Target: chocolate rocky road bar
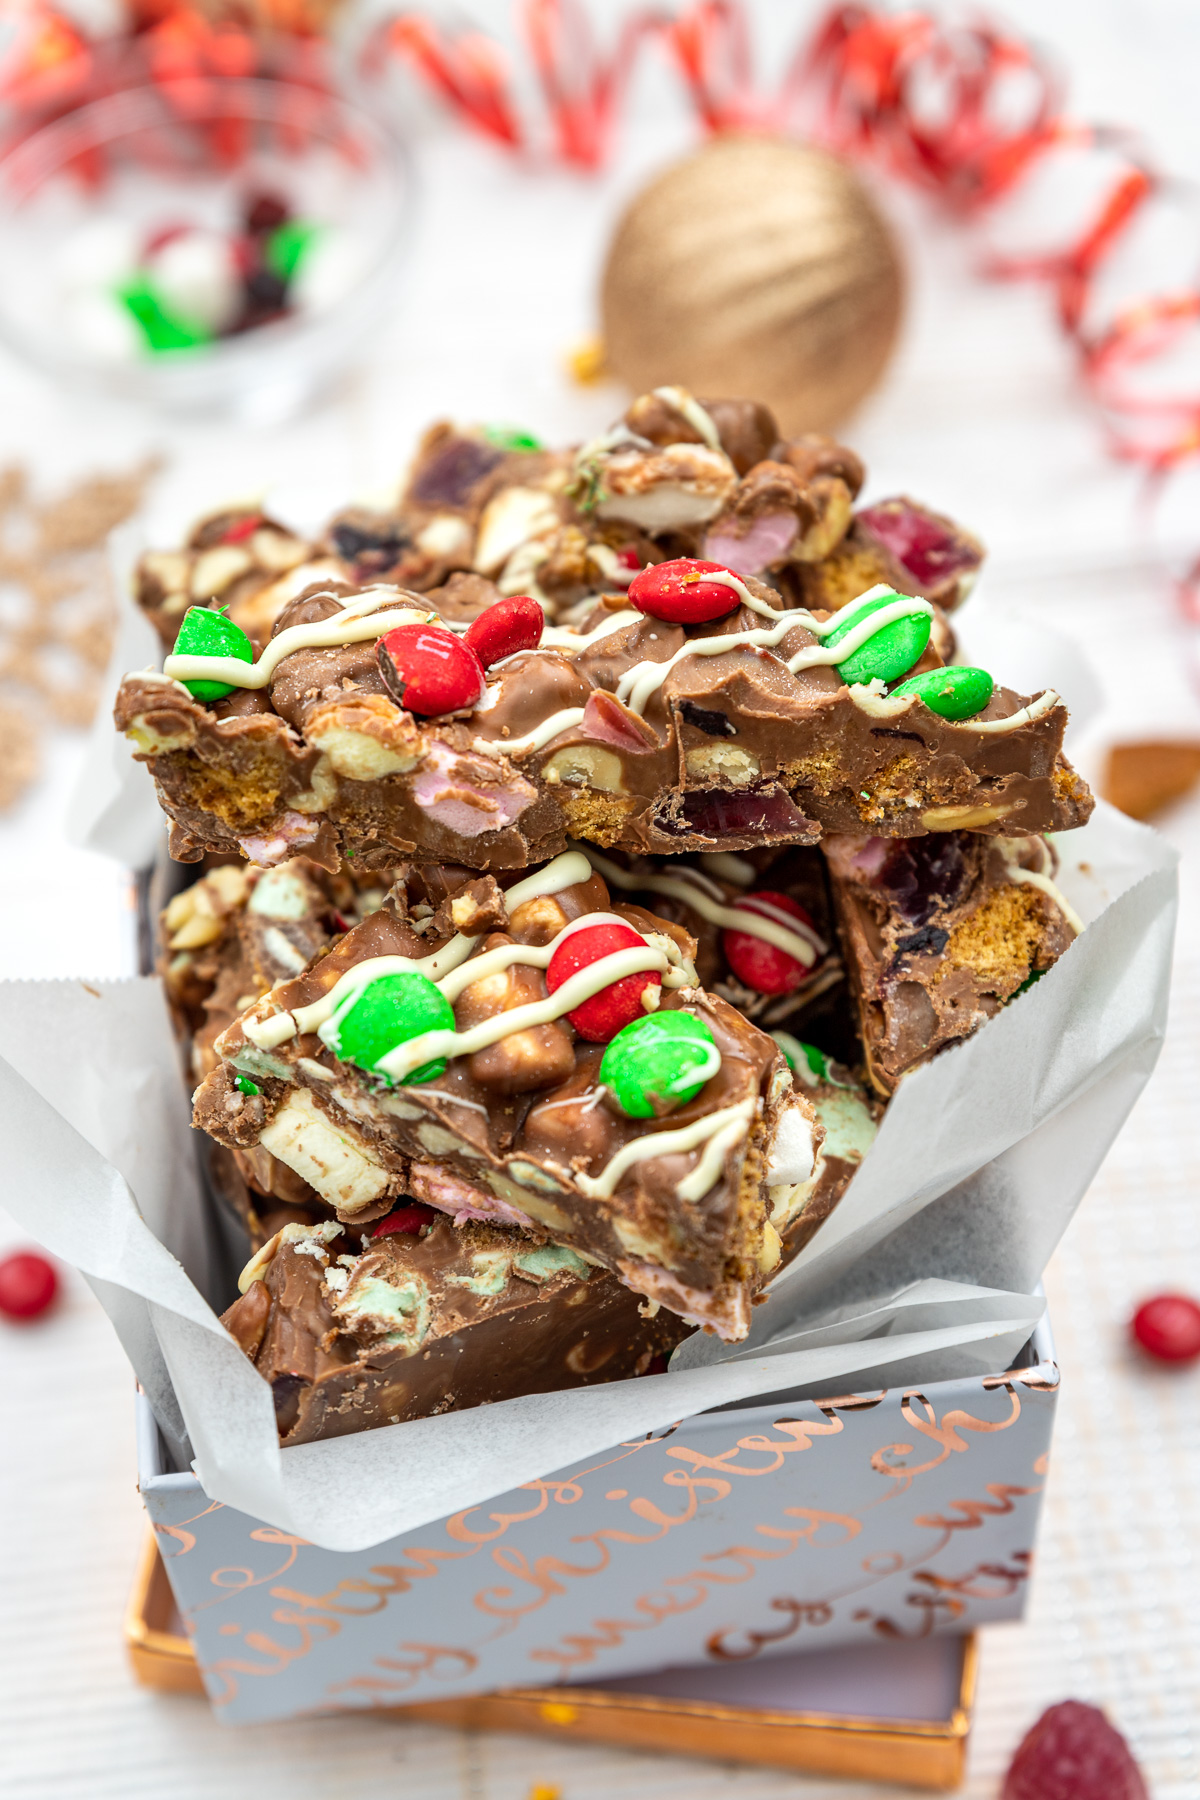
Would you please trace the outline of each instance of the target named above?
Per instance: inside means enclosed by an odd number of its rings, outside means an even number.
[[[1058,865],[1053,850],[1041,837],[1002,838],[957,831],[914,840],[835,836],[823,844],[870,1082],[880,1095],[889,1096],[903,1075],[974,1032],[1057,961],[1083,927],[1077,915],[1053,880]]]
[[[499,655],[486,680],[475,653],[451,634],[488,624],[487,610],[469,625],[391,588],[311,595],[286,607],[267,646],[254,661],[248,639],[227,655],[183,651],[168,657],[164,672],[126,676],[117,698],[116,721],[152,769],[179,861],[221,850],[269,864],[300,852],[332,868],[343,855],[367,865],[411,856],[487,868],[524,867],[561,849],[567,835],[640,853],[748,849],[764,843],[813,842],[829,830],[904,836],[961,828],[1005,832],[1070,828],[1090,816],[1091,794],[1060,753],[1067,710],[1053,690],[1022,697],[981,677],[987,697],[969,717],[945,717],[924,692],[888,693],[881,678],[858,680],[856,659],[892,656],[898,631],[909,642],[891,676],[937,673],[930,603],[886,591],[862,596],[855,611],[823,615],[776,606],[779,596],[761,582],[711,570],[702,583],[729,596],[726,616],[685,625],[600,600],[578,629],[544,628],[539,646]],[[410,700],[432,681],[443,699]],[[697,579],[689,564],[678,564],[681,587]],[[219,697],[195,699],[185,681]],[[403,640],[404,674],[391,660]]]
[[[779,1261],[779,1236],[791,1221],[793,1197],[811,1175],[821,1130],[811,1103],[796,1090],[778,1046],[725,1003],[696,986],[688,933],[634,906],[611,907],[607,889],[579,852],[570,852],[502,892],[493,877],[467,879],[424,932],[416,930],[399,896],[350,930],[300,977],[276,987],[225,1030],[213,1046],[223,1065],[197,1092],[193,1122],[216,1140],[251,1156],[261,1149],[297,1173],[346,1222],[377,1218],[408,1194],[464,1220],[516,1225],[601,1263],[649,1299],[734,1339],[746,1335],[752,1297]],[[630,975],[642,1009],[662,990],[656,1020],[684,1012],[706,1047],[681,1104],[637,1117],[599,1076],[606,1045],[578,1037],[570,1022],[597,998],[607,1006]],[[363,995],[373,1007],[382,981],[402,972],[418,984],[426,1016],[446,1021],[413,1037],[397,1026],[391,1048],[361,1067],[336,1055]],[[572,952],[583,964],[548,993],[544,971],[579,929],[623,928],[628,949]]]
[[[183,547],[143,555],[135,576],[135,596],[170,651],[188,605],[218,603],[261,647],[286,603],[312,588],[335,581],[355,588],[380,579],[423,594],[452,581],[460,598],[481,606],[486,595],[531,593],[555,620],[606,587],[625,587],[637,567],[680,555],[707,556],[745,575],[764,574],[793,603],[832,611],[879,583],[952,610],[968,593],[984,557],[978,541],[951,521],[902,496],[852,512],[864,471],[855,453],[823,436],[784,441],[768,408],[746,400],[697,401],[681,388],[663,388],[634,401],[614,431],[579,451],[547,451],[524,432],[439,424],[426,434],[395,510],[345,509],[310,543],[254,506],[228,507],[199,519]]]
[[[291,1445],[534,1393],[637,1376],[661,1365],[689,1328],[666,1309],[646,1306],[615,1278],[564,1247],[537,1244],[524,1233],[474,1221],[457,1226],[430,1208],[403,1202],[397,1212],[362,1237],[335,1221],[290,1221],[251,1259],[240,1280],[241,1297],[223,1316],[224,1323],[273,1389],[282,1443]],[[874,1139],[877,1113],[846,1068],[782,1032],[778,1040],[827,1130],[801,1206],[783,1236],[784,1263],[800,1251],[835,1207]]]
[[[568,1248],[535,1242],[519,1231],[473,1220],[458,1227],[432,1209],[406,1204],[397,1215],[404,1229],[361,1241],[337,1222],[288,1225],[250,1261],[241,1279],[242,1294],[222,1320],[273,1389],[281,1443],[291,1446],[511,1398],[634,1377],[660,1366],[689,1328],[666,1310],[648,1307],[618,1281]]]

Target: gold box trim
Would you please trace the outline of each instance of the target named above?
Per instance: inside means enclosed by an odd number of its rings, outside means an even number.
[[[965,1639],[957,1703],[947,1720],[901,1722],[843,1715],[755,1710],[719,1703],[582,1688],[519,1689],[386,1709],[387,1716],[468,1729],[515,1731],[609,1743],[634,1748],[948,1790],[963,1780],[978,1666],[978,1641],[973,1633]],[[152,1532],[143,1548],[125,1616],[125,1638],[134,1673],[141,1684],[163,1691],[205,1693],[190,1640],[169,1628],[174,1597]]]

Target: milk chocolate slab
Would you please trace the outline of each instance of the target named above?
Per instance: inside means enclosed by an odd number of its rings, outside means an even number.
[[[474,1221],[457,1227],[431,1210],[418,1232],[361,1239],[336,1224],[287,1227],[255,1257],[243,1276],[244,1293],[222,1320],[273,1389],[281,1443],[295,1445],[531,1394],[634,1377],[670,1352],[687,1332],[681,1321],[662,1309],[647,1319],[634,1293],[568,1249],[535,1242],[520,1232]]]
[[[264,1151],[299,1175],[348,1223],[376,1219],[405,1195],[430,1203],[461,1223],[472,1219],[517,1226],[607,1266],[635,1291],[732,1339],[746,1335],[751,1299],[780,1255],[768,1191],[808,1180],[820,1134],[812,1106],[794,1091],[785,1061],[772,1039],[696,984],[688,934],[635,906],[614,903],[581,854],[572,853],[506,889],[461,869],[434,917],[414,917],[404,884],[296,979],[279,985],[224,1031],[213,1047],[223,1062],[196,1094],[194,1124],[245,1157]],[[662,978],[660,1012],[687,1011],[710,1029],[720,1064],[694,1097],[664,1117],[629,1118],[598,1079],[604,1044],[580,1039],[564,1013],[579,1000],[548,999],[543,969],[569,925],[597,912],[631,925],[643,944],[623,953]],[[432,1080],[406,1083],[407,1062],[371,1074],[337,1057],[318,1033],[340,998],[374,976],[379,958],[403,958],[434,975],[454,1009],[455,1035],[444,1050],[446,1069]],[[613,981],[614,964],[597,965],[586,981],[598,992]],[[420,1039],[401,1047],[401,1060],[424,1056]]]
[[[823,845],[870,1081],[880,1095],[891,1095],[902,1076],[948,1046],[971,1035],[1032,980],[1052,966],[1074,940],[1078,921],[1052,880],[1057,865],[1053,850],[1039,837],[1003,839],[967,832],[949,832],[921,839],[896,841],[878,837],[832,837]]]

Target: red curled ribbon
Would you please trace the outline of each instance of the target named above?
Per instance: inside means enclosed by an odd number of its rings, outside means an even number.
[[[927,193],[965,223],[985,218],[1056,154],[1094,152],[1121,160],[1115,178],[1066,244],[1052,254],[989,258],[983,271],[992,278],[1038,280],[1048,285],[1084,389],[1102,414],[1111,453],[1142,465],[1154,484],[1200,451],[1200,393],[1160,392],[1152,378],[1200,325],[1200,287],[1150,295],[1098,318],[1098,281],[1168,186],[1126,131],[1078,124],[1067,116],[1062,78],[1038,49],[989,20],[950,26],[928,11],[887,12],[867,4],[836,4],[795,48],[773,89],[755,81],[749,21],[742,0],[693,0],[674,11],[650,6],[627,17],[608,51],[599,45],[581,0],[518,0],[529,65],[523,82],[504,49],[477,26],[450,29],[418,10],[401,10],[378,26],[361,58],[367,70],[401,61],[469,126],[515,154],[541,153],[577,170],[596,170],[608,157],[631,80],[644,54],[666,58],[706,130],[756,129],[804,135]],[[226,24],[170,0],[137,0],[123,41],[88,41],[73,22],[38,0],[0,51],[0,98],[17,133],[132,79],[154,79],[184,107],[202,82],[220,74],[254,72],[327,85],[322,42],[307,11],[322,0],[270,0],[271,31],[251,31],[241,10]],[[532,124],[520,98],[531,83],[541,102],[541,117]],[[1186,587],[1200,617],[1200,561]]]

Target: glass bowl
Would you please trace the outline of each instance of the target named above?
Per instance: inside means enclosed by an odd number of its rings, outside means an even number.
[[[379,121],[346,99],[283,81],[207,78],[120,91],[39,129],[0,159],[0,340],[62,382],[170,409],[229,412],[266,421],[293,413],[363,348],[393,302],[404,263],[412,209],[413,177],[405,149]],[[244,221],[255,200],[270,200],[265,217],[287,208],[290,231],[250,232]],[[160,273],[173,311],[160,308]]]

